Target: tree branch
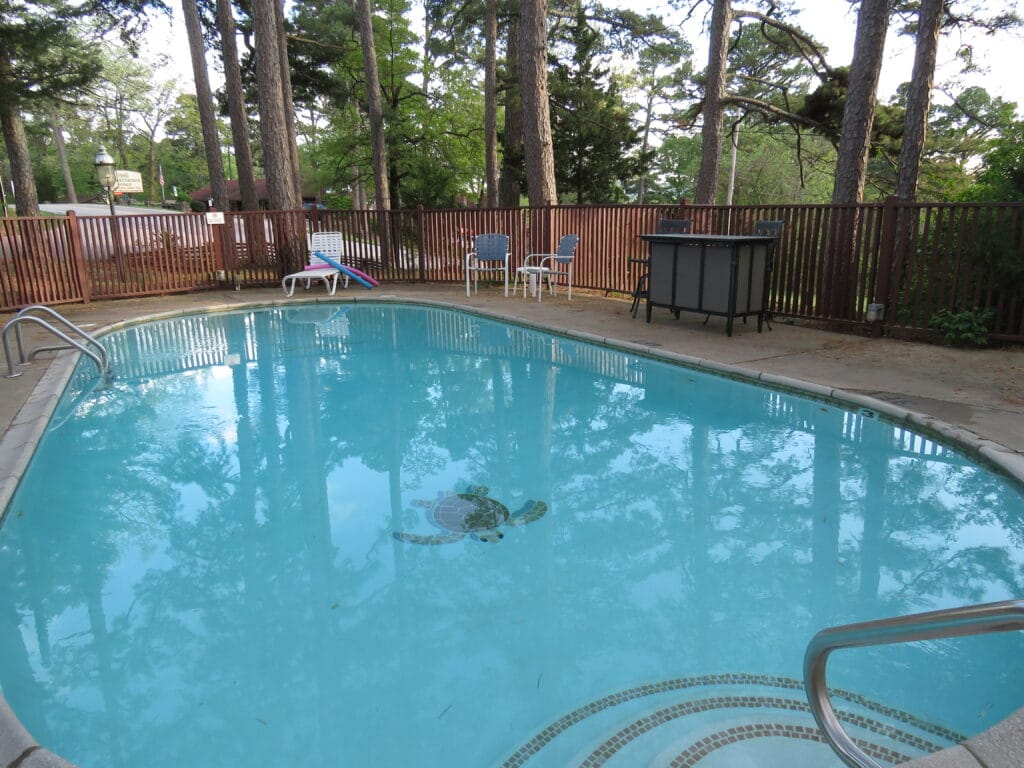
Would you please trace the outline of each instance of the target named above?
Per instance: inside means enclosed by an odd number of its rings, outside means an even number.
[[[833,74],[833,68],[826,62],[822,45],[800,29],[776,18],[757,11],[749,10],[736,10],[734,14],[734,19],[753,19],[759,21],[762,26],[768,27],[780,32],[791,40],[802,57],[819,77]]]
[[[786,122],[814,129],[827,136],[826,126],[814,120],[779,107],[759,99],[736,95],[727,95],[722,100],[723,105],[736,106],[757,112],[774,121]]]

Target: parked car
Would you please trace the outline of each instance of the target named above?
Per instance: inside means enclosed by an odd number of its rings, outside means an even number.
[[[314,212],[314,208],[316,212],[329,210],[326,204],[319,202],[305,201],[302,205],[307,219],[313,218]]]

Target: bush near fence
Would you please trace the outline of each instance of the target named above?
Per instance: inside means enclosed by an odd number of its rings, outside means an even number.
[[[34,303],[56,304],[231,287],[271,286],[308,260],[306,235],[313,231],[342,231],[349,244],[349,263],[381,280],[454,283],[464,280],[464,260],[476,233],[501,232],[511,236],[513,264],[521,263],[527,253],[551,252],[562,233],[577,233],[581,236],[574,273],[575,285],[607,294],[630,295],[637,280],[637,265],[630,260],[644,257],[647,245],[637,236],[654,231],[659,218],[690,218],[697,233],[743,234],[761,219],[784,220],[770,286],[769,307],[773,314],[816,320],[838,329],[926,335],[937,312],[992,311],[992,338],[1024,342],[1024,204],[956,204],[910,203],[892,198],[884,202],[855,205],[706,206],[671,205],[560,206],[537,208],[370,211],[268,211],[224,213],[224,224],[213,223],[202,213],[141,214],[128,216],[0,218],[0,310],[11,310]],[[869,327],[864,318],[868,303],[885,305],[883,326]]]

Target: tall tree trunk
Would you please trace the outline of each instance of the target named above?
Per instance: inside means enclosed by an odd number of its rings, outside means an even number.
[[[558,203],[554,170],[553,147],[548,91],[547,0],[520,0],[520,51],[519,66],[523,112],[523,145],[528,199],[531,207],[541,207]]]
[[[508,33],[506,51],[506,81],[503,88],[505,99],[502,162],[499,181],[499,204],[503,207],[519,207],[522,190],[521,182],[523,162],[523,149],[521,89],[518,76],[519,48],[519,21],[517,16],[513,14],[508,21]]]
[[[285,112],[282,102],[283,93],[281,63],[279,53],[277,17],[275,7],[279,0],[253,0],[253,19],[261,137],[270,209],[276,210],[296,210],[301,208],[301,202],[292,173],[291,151],[288,145],[290,140]]]
[[[12,89],[3,84],[11,82],[12,75],[9,55],[6,50],[0,50],[0,124],[11,168],[11,179],[14,186],[16,216],[37,216],[39,213],[37,192],[32,171],[28,143],[16,98],[12,94]]]
[[[650,146],[650,136],[653,119],[653,112],[656,93],[653,87],[647,93],[645,108],[645,113],[640,154],[643,159],[640,176],[637,181],[637,204],[643,204],[646,196],[647,178],[649,171],[649,162],[647,158]]]
[[[736,122],[733,126],[730,132],[730,166],[725,204],[728,206],[733,206],[738,155],[738,147],[740,123]]]
[[[296,207],[301,207],[302,193],[302,181],[301,166],[297,146],[297,133],[293,94],[290,78],[290,66],[287,49],[287,39],[283,11],[283,2],[276,2],[274,6],[277,31],[278,54],[280,58],[281,84],[281,98],[288,138],[289,161],[291,168],[292,182],[295,188],[295,195],[300,204]]]
[[[11,169],[11,178],[15,192],[15,210],[17,216],[39,216],[38,198],[32,171],[28,144],[21,116],[15,107],[5,99],[0,101],[0,121]]]
[[[372,13],[370,0],[357,0],[356,5],[358,25],[366,82],[368,113],[371,134],[375,189],[375,207],[379,216],[378,226],[381,252],[383,261],[386,267],[393,263],[390,233],[386,213],[391,207],[388,173],[388,162],[381,93],[372,23]]]
[[[876,96],[891,8],[893,0],[862,0],[858,18],[847,99],[842,122],[832,202],[838,204],[860,203],[863,195],[876,100]]]
[[[386,210],[390,208],[390,197],[387,172],[387,151],[384,130],[383,110],[372,23],[372,12],[369,0],[357,0],[356,5],[359,31],[366,82],[368,117],[371,133],[376,205],[377,210]]]
[[[717,192],[724,121],[724,108],[722,102],[725,91],[729,31],[732,20],[731,0],[715,0],[712,11],[708,58],[705,82],[705,94],[703,106],[702,149],[701,160],[695,194],[695,202],[699,204],[714,204]]]
[[[157,168],[155,132],[151,132],[147,137],[148,141],[148,147],[147,151],[148,157],[148,182],[146,187],[149,191],[145,193],[147,205],[152,205],[155,199],[155,195],[159,184],[157,177]],[[162,193],[160,198],[157,202],[162,203]]]
[[[497,207],[499,175],[497,147],[497,112],[496,67],[497,17],[496,0],[487,0],[486,5],[484,28],[485,44],[485,77],[484,81],[485,113],[485,193],[484,207],[489,208]]]
[[[433,45],[434,37],[434,28],[431,21],[431,15],[428,11],[429,2],[424,2],[425,10],[423,23],[424,23],[421,66],[421,71],[422,77],[421,84],[422,96],[425,103],[429,104],[429,98],[431,79],[434,69],[433,59],[430,52]]]
[[[224,71],[228,105],[241,203],[242,210],[259,210],[259,202],[255,181],[251,143],[240,70],[236,39],[236,27],[230,0],[217,0],[217,20]]]
[[[352,169],[352,172],[354,180],[352,189],[353,210],[365,210],[367,207],[366,193],[361,171],[358,167]]]
[[[54,138],[55,147],[65,186],[68,203],[78,204],[77,196],[71,171],[67,156],[66,146],[59,116],[55,110],[51,110],[49,118]]]
[[[903,143],[901,149],[895,195],[903,199],[912,200],[916,198],[921,162],[924,150],[939,39],[945,0],[921,0],[919,11],[914,62],[904,121]]]
[[[205,153],[211,184],[211,193],[215,206],[222,211],[230,209],[221,153],[219,132],[214,111],[214,104],[207,67],[200,19],[196,0],[182,0],[182,7],[189,44]]]

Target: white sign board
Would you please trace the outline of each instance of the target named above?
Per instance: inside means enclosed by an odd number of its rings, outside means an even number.
[[[142,181],[142,176],[140,172],[121,170],[116,170],[117,184],[115,191],[121,193],[141,193],[144,191]]]
[[[205,213],[207,225],[225,224],[225,219],[224,212],[220,211],[212,211]]]

